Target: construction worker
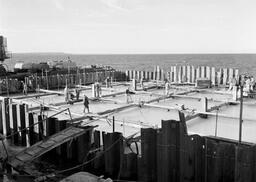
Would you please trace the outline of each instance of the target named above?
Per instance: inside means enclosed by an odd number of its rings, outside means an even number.
[[[166,78],[165,83],[165,95],[169,95],[169,92],[170,86]]]
[[[83,113],[85,113],[85,110],[86,108],[89,114],[89,101],[88,97],[84,94],[83,101],[84,108]]]
[[[109,88],[110,86],[110,78],[108,76],[105,80],[106,88]]]
[[[64,89],[64,92],[65,102],[67,102],[68,104],[69,100],[69,93],[67,85],[66,86]]]
[[[79,100],[80,92],[77,87],[75,90],[76,100]]]
[[[26,83],[22,81],[23,90],[23,94],[26,95],[27,95],[27,84]]]

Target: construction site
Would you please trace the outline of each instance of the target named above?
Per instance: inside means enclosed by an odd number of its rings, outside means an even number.
[[[16,181],[48,181],[89,180],[91,174],[94,179],[104,181],[206,181],[253,181],[256,177],[254,172],[255,166],[255,148],[256,136],[254,131],[255,123],[254,111],[256,107],[253,91],[247,92],[247,85],[235,84],[233,80],[242,80],[238,70],[230,68],[217,69],[204,66],[196,67],[188,65],[184,66],[171,66],[170,72],[165,72],[156,65],[154,72],[130,70],[125,71],[98,72],[45,76],[30,76],[25,78],[25,84],[31,85],[27,90],[8,90],[12,79],[2,78],[0,108],[0,130],[2,142],[1,153],[3,178],[12,179]],[[84,97],[88,98],[88,105],[84,105]]]

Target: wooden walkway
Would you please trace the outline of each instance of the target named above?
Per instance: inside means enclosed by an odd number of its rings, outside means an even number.
[[[85,129],[77,127],[71,126],[51,136],[47,139],[39,142],[27,148],[15,155],[11,157],[8,161],[9,165],[10,165],[15,169],[19,171],[22,171],[28,174],[33,175],[39,175],[38,171],[34,170],[30,167],[26,167],[26,164],[28,164],[35,159],[41,156],[47,152],[74,138],[79,136],[83,134],[89,130],[93,129],[94,127],[87,128]]]

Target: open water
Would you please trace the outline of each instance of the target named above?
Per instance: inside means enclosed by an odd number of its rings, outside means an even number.
[[[53,53],[14,53],[11,59],[5,61],[9,68],[9,69],[13,69],[14,64],[18,61],[29,62],[44,62],[58,60],[67,60],[69,56],[71,60],[75,62],[79,65],[92,65],[97,64],[104,65],[108,65],[120,70],[134,69],[139,70],[153,70],[155,65],[159,65],[159,66],[167,71],[169,70],[171,65],[177,65],[181,64],[196,65],[194,66],[201,65],[214,66],[217,68],[222,67],[231,68],[239,68],[242,73],[249,73],[256,76],[256,54],[125,54],[103,55],[91,55],[75,54]]]

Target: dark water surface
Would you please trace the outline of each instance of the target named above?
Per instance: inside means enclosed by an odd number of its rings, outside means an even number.
[[[216,68],[223,67],[229,68],[231,67],[235,68],[239,68],[242,73],[249,73],[256,76],[256,54],[126,54],[104,55],[91,55],[75,54],[53,53],[14,53],[11,59],[5,61],[9,68],[12,69],[16,61],[31,62],[42,62],[58,60],[67,60],[69,55],[71,60],[75,62],[79,65],[89,65],[96,64],[109,65],[117,69],[122,70],[130,69],[145,70],[153,70],[154,66],[158,65],[167,71],[169,70],[171,65],[182,64],[196,65],[200,65],[215,66]]]

